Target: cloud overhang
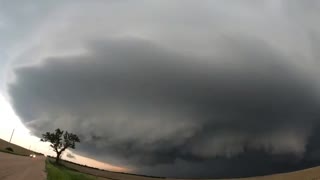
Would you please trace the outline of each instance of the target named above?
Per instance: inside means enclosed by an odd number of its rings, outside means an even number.
[[[83,141],[76,151],[116,165],[129,167],[139,173],[164,176],[191,177],[243,176],[269,173],[298,167],[297,162],[317,161],[319,157],[315,155],[319,148],[314,141],[318,136],[318,124],[320,116],[318,57],[318,25],[313,20],[314,14],[310,13],[304,16],[310,20],[306,22],[296,18],[306,11],[317,13],[308,3],[298,9],[295,2],[291,4],[284,0],[281,6],[256,4],[250,5],[247,1],[243,4],[217,3],[224,10],[200,11],[214,5],[208,2],[197,5],[189,1],[185,4],[186,8],[178,11],[175,3],[146,4],[144,9],[136,5],[131,7],[125,2],[111,4],[116,10],[114,16],[105,11],[108,7],[94,6],[97,12],[92,15],[87,14],[89,10],[79,7],[79,12],[73,10],[66,24],[58,31],[42,37],[44,42],[30,48],[24,54],[25,58],[38,63],[32,64],[21,56],[16,62],[20,65],[12,69],[16,80],[7,86],[15,110],[27,126],[37,135],[59,127],[77,133]],[[173,10],[166,13],[172,15],[172,19],[159,10],[172,5]],[[249,161],[253,164],[247,166],[253,170],[248,174],[243,165]],[[200,12],[198,16],[191,16],[188,10]],[[260,16],[255,16],[260,8],[265,9]],[[152,9],[154,21],[148,19]],[[300,23],[299,29],[290,29]],[[268,27],[279,24],[278,28]],[[77,13],[83,15],[78,19]],[[292,42],[303,42],[298,45]],[[91,19],[99,20],[99,24]],[[232,26],[238,27],[236,32]],[[279,18],[272,17],[275,13]],[[250,27],[243,26],[239,21]],[[142,10],[135,14],[135,10]],[[111,17],[101,16],[106,14]],[[51,37],[63,37],[57,39]]]

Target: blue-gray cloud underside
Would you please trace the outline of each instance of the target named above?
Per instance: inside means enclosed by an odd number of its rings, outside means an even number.
[[[76,56],[53,56],[43,60],[40,65],[22,67],[15,69],[16,81],[10,85],[9,91],[15,111],[36,135],[59,127],[74,132],[80,136],[82,141],[77,151],[110,163],[134,168],[137,173],[165,176],[194,177],[239,176],[262,174],[298,168],[297,161],[301,162],[298,167],[308,166],[307,159],[317,160],[313,153],[320,150],[312,138],[318,137],[313,129],[319,125],[319,92],[313,76],[307,73],[274,47],[263,41],[247,38],[226,39],[221,43],[229,45],[215,57],[195,57],[169,50],[153,42],[131,38],[114,38],[87,42],[87,53]]]

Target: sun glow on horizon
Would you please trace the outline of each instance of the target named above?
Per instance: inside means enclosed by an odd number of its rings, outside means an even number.
[[[30,131],[23,124],[20,119],[15,113],[12,107],[2,94],[0,94],[0,120],[1,124],[0,129],[0,138],[4,140],[9,142],[13,132],[12,140],[11,138],[11,143],[15,144],[30,150],[42,153],[48,155],[55,156],[55,153],[51,149],[48,143],[41,142],[39,138],[32,135]],[[67,152],[71,152],[69,150],[63,154],[63,159],[73,162],[94,167],[101,169],[120,172],[130,172],[130,170],[126,168],[116,166],[96,160],[72,153],[77,157],[73,159],[66,156]]]
[[[75,154],[72,155],[75,155],[75,158],[69,158],[65,155],[69,152],[70,153],[69,149],[68,151],[64,153],[63,158],[69,161],[77,163],[84,165],[88,165],[94,167],[105,170],[119,172],[130,173],[131,171],[130,169],[122,167],[112,165],[107,163],[101,162],[97,160]]]

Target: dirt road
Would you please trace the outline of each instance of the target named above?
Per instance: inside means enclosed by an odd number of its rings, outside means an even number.
[[[42,180],[46,179],[45,166],[45,157],[41,156],[39,156],[35,158],[31,158],[23,156],[13,155],[6,153],[4,153],[0,152],[0,179],[3,180]]]

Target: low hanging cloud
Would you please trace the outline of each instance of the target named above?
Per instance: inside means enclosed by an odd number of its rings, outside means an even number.
[[[15,111],[36,136],[59,127],[78,134],[82,141],[76,152],[116,165],[128,167],[138,173],[163,176],[192,177],[245,176],[270,173],[308,166],[307,160],[320,160],[313,155],[320,149],[315,142],[320,115],[319,82],[317,51],[311,48],[305,51],[302,44],[291,45],[295,42],[306,38],[287,39],[279,33],[271,36],[267,33],[262,33],[259,25],[262,19],[272,17],[266,9],[265,15],[257,19],[246,18],[247,12],[254,13],[262,7],[260,3],[246,6],[237,3],[237,9],[243,13],[243,22],[254,21],[258,26],[251,29],[239,25],[237,34],[230,27],[235,21],[233,15],[237,15],[232,8],[228,11],[211,11],[225,17],[225,21],[210,19],[219,15],[202,14],[188,19],[182,27],[180,20],[193,7],[189,1],[185,10],[176,14],[171,21],[178,22],[173,28],[156,29],[160,25],[173,25],[167,20],[162,22],[164,15],[155,10],[154,16],[159,18],[158,24],[145,19],[150,12],[146,9],[139,13],[132,15],[141,26],[136,29],[129,23],[123,23],[128,14],[121,14],[119,22],[113,24],[122,35],[113,32],[107,24],[92,35],[89,30],[79,28],[71,37],[65,36],[69,41],[81,46],[82,51],[75,53],[49,53],[45,55],[28,57],[39,63],[21,65],[14,68],[15,81],[10,84],[8,89]],[[293,17],[302,11],[296,11],[296,6],[289,3],[287,12]],[[288,16],[281,14],[282,18],[272,19],[276,25]],[[228,33],[220,35],[213,26]],[[140,29],[147,37],[136,36]],[[107,30],[111,35],[106,37],[105,33],[98,33]],[[318,44],[317,38],[313,38],[314,47]],[[217,36],[209,42],[204,39]],[[50,39],[59,46],[61,42]],[[126,8],[122,1],[120,7]],[[312,26],[306,22],[305,27]],[[203,31],[210,28],[212,32]],[[296,161],[302,162],[298,167]],[[227,2],[223,7],[229,7]],[[122,23],[128,26],[122,28]],[[280,26],[285,30],[290,28]],[[311,33],[316,37],[318,33]],[[160,5],[166,7],[166,3]]]
[[[60,127],[78,134],[83,139],[80,151],[102,156],[106,154],[105,160],[123,165],[127,164],[139,168],[139,166],[152,166],[164,164],[174,164],[177,160],[198,161],[224,156],[231,157],[244,152],[246,148],[262,150],[272,154],[293,154],[301,157],[305,151],[306,141],[312,130],[312,126],[319,116],[319,101],[311,78],[307,76],[297,67],[287,63],[287,58],[263,42],[248,42],[240,40],[245,48],[229,46],[237,62],[227,64],[221,63],[232,59],[222,61],[206,60],[197,61],[191,57],[187,57],[167,50],[149,42],[133,39],[110,39],[89,44],[88,53],[80,56],[62,57],[53,57],[46,59],[44,64],[38,66],[24,67],[16,69],[17,81],[9,87],[15,109],[37,136],[44,131]]]

